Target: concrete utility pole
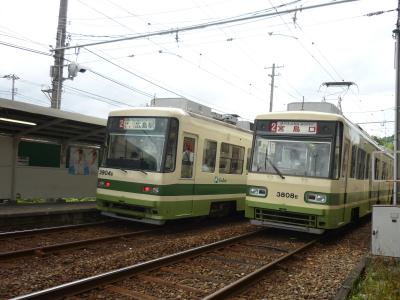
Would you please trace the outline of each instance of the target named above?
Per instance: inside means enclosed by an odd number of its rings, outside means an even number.
[[[400,135],[399,137],[400,130],[400,126],[399,122],[400,118],[400,53],[399,49],[400,39],[400,0],[398,0],[398,16],[396,25],[396,29],[393,32],[395,40],[395,67],[396,71],[395,86],[395,128],[394,151],[394,177],[395,181],[393,193],[393,205],[397,205],[397,198],[398,184],[397,180],[399,180],[399,175],[398,156],[397,151],[399,150],[400,142]]]
[[[14,97],[16,92],[15,85],[15,80],[21,79],[19,77],[14,74],[10,74],[8,75],[3,76],[3,78],[11,79],[12,81],[12,91],[11,89],[12,95],[12,101],[14,101]]]
[[[62,91],[63,75],[64,55],[65,49],[59,50],[54,50],[54,66],[51,67],[52,86],[51,107],[52,108],[60,109],[61,105],[61,95]],[[56,48],[65,47],[66,33],[67,11],[68,4],[68,0],[60,0],[60,4],[58,24],[56,42]]]
[[[273,101],[274,85],[274,80],[275,76],[279,76],[279,74],[275,74],[275,69],[277,68],[281,68],[285,66],[275,66],[275,63],[273,63],[272,67],[264,67],[266,68],[264,69],[269,69],[271,68],[272,70],[271,74],[269,74],[267,75],[271,77],[271,82],[270,97],[270,101],[269,112],[272,112],[273,105]]]

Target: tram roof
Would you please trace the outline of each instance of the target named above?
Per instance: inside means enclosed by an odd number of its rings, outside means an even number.
[[[273,112],[262,114],[256,116],[256,120],[259,119],[271,119],[294,120],[308,120],[311,118],[313,121],[317,118],[320,120],[335,121],[337,120],[348,121],[344,116],[336,114],[320,112],[310,111],[285,111],[281,112]]]
[[[109,116],[150,116],[148,115],[155,116],[162,116],[173,117],[188,116],[189,114],[185,111],[184,110],[179,108],[161,107],[136,107],[138,108],[134,108],[119,110],[117,110],[110,112]]]
[[[0,98],[0,134],[18,138],[26,138],[41,139],[66,143],[78,143],[100,145],[104,142],[107,120],[105,119],[94,117],[81,114],[63,111],[56,109]]]
[[[273,112],[262,114],[256,116],[256,120],[278,120],[276,119],[285,120],[309,120],[334,121],[341,121],[345,122],[350,126],[359,132],[365,138],[378,149],[389,151],[386,148],[374,141],[372,137],[362,128],[360,126],[353,123],[344,116],[336,114],[330,113],[311,111],[284,111],[282,112]]]
[[[201,115],[193,112],[189,112],[184,110],[180,108],[166,107],[137,107],[139,108],[134,108],[114,111],[110,112],[109,116],[112,117],[142,116],[163,117],[185,117],[183,116],[194,117],[200,119],[230,128],[241,131],[245,133],[252,133],[250,130],[244,129],[234,125],[206,116]]]

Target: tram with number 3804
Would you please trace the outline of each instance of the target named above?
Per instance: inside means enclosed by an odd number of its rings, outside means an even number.
[[[252,135],[250,131],[207,117],[174,108],[147,107],[111,112],[108,119],[107,132],[104,157],[98,174],[97,205],[103,214],[113,217],[160,225],[169,220],[209,215],[216,216],[224,215],[234,211],[243,211],[246,192],[247,157],[249,157]]]
[[[254,224],[315,233],[321,233],[326,230],[340,227],[371,212],[373,204],[390,203],[392,196],[393,183],[388,180],[392,177],[393,159],[389,154],[378,155],[372,162],[373,152],[382,150],[362,129],[353,124],[340,114],[308,111],[288,111],[288,112],[262,114],[256,117],[250,168],[248,176],[245,216]],[[374,174],[371,175],[374,163]]]

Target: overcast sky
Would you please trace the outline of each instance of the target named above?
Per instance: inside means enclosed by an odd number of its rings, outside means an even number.
[[[65,80],[61,109],[105,118],[109,111],[134,106],[144,106],[154,97],[185,97],[209,106],[220,112],[237,114],[250,121],[258,114],[268,111],[270,94],[271,65],[284,66],[276,70],[273,111],[285,111],[287,103],[298,101],[320,101],[324,98],[335,105],[341,96],[343,112],[353,122],[380,122],[361,125],[369,134],[381,136],[393,134],[394,106],[394,42],[392,35],[397,16],[395,11],[385,12],[397,8],[396,0],[362,0],[354,2],[234,23],[191,31],[107,44],[66,51],[66,58],[77,62],[89,70],[72,80]],[[225,19],[310,6],[330,2],[330,0],[184,0],[157,1],[99,0],[69,0],[67,29],[70,46],[183,27]],[[59,6],[59,0],[12,0],[3,3],[0,12],[0,42],[49,53],[50,45],[55,45]],[[26,51],[0,44],[0,77],[11,74],[18,75],[16,100],[49,107],[50,102],[41,90],[50,87],[49,69],[53,62],[53,57]],[[0,78],[0,98],[11,98],[11,80]],[[326,88],[322,83],[342,80],[356,83],[350,88]],[[368,15],[380,11],[385,13]]]

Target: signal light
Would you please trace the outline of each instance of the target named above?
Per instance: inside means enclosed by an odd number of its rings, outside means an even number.
[[[105,187],[108,188],[111,186],[111,183],[108,181],[105,182]]]
[[[144,192],[149,192],[153,189],[149,186],[144,186],[143,189]]]

